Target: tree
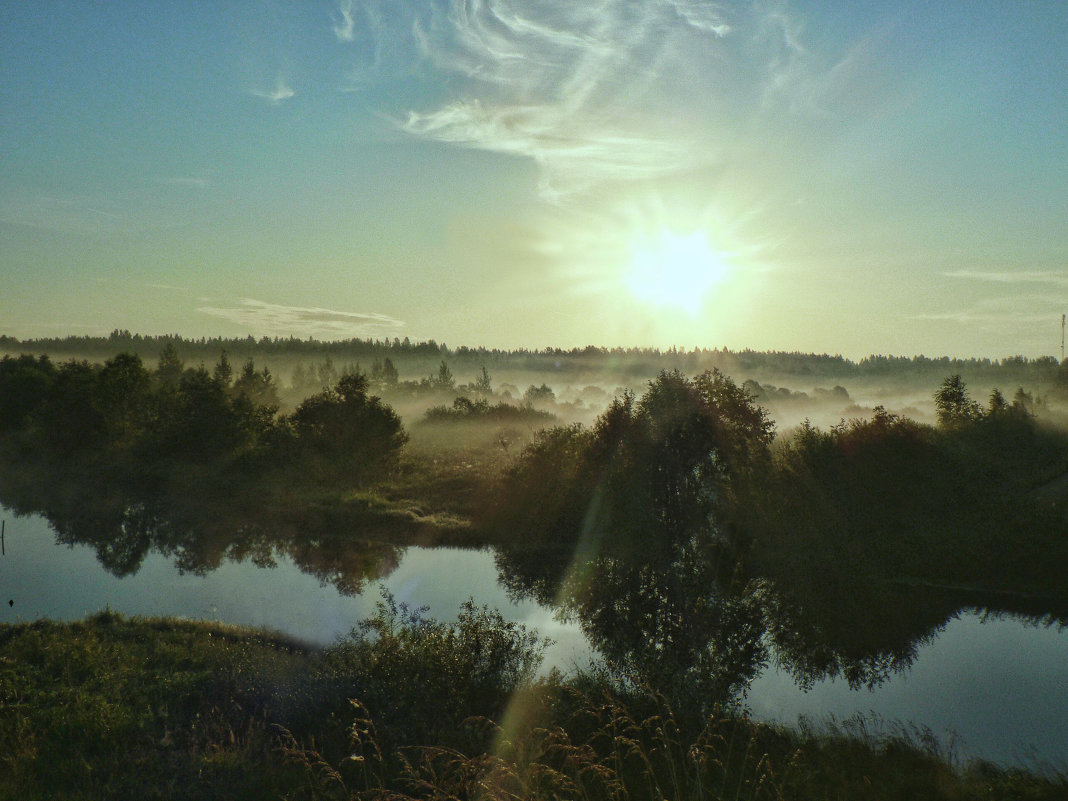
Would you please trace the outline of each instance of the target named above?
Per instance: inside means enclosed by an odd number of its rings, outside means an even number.
[[[382,369],[382,382],[385,387],[390,388],[394,388],[398,384],[399,378],[399,374],[397,369],[390,358],[386,357],[383,362]]]
[[[983,412],[981,406],[970,399],[965,384],[960,375],[956,374],[945,379],[934,397],[938,422],[941,427],[948,428],[960,426],[981,419]]]
[[[147,421],[149,392],[152,378],[143,366],[139,356],[129,353],[122,353],[106,361],[98,376],[98,401],[101,413],[106,421],[109,435],[115,440],[135,435]]]
[[[245,364],[240,375],[233,385],[233,393],[238,397],[244,397],[255,406],[267,407],[277,410],[279,403],[276,386],[272,375],[266,366],[260,371],[256,370],[253,360],[250,358]]]
[[[223,350],[213,372],[213,379],[226,390],[231,386],[233,371],[227,355],[227,351]]]
[[[628,392],[614,400],[592,428],[560,427],[539,434],[509,473],[498,497],[507,509],[505,525],[518,544],[503,543],[496,558],[503,582],[516,595],[531,594],[542,600],[556,600],[579,619],[587,636],[620,675],[641,677],[687,708],[702,713],[740,689],[764,661],[759,599],[736,575],[748,541],[734,507],[736,486],[769,459],[773,425],[751,395],[716,370],[691,378],[674,371],[660,373],[639,400]]]
[[[543,383],[539,388],[533,385],[528,386],[523,396],[524,403],[529,406],[540,405],[550,405],[555,404],[556,397],[554,391],[547,385]]]
[[[436,375],[432,375],[427,381],[433,389],[450,392],[455,390],[455,380],[451,371],[446,362],[442,360]]]
[[[341,378],[336,386],[305,399],[287,420],[296,438],[298,450],[309,466],[327,475],[360,483],[378,476],[394,466],[407,436],[396,412],[377,397],[367,395],[368,381],[364,374],[351,374]]]
[[[157,457],[178,457],[200,462],[233,454],[238,448],[247,443],[251,432],[221,384],[203,366],[185,372],[176,391],[172,413],[165,419],[161,419],[151,447]]]
[[[105,443],[107,434],[107,422],[98,401],[98,373],[100,368],[83,361],[71,361],[61,364],[43,402],[34,413],[35,422],[43,443],[52,451],[64,454],[87,452],[100,447]]]
[[[689,379],[678,371],[661,372],[638,401],[628,392],[614,400],[590,430],[575,427],[557,428],[538,435],[506,477],[500,497],[508,527],[517,525],[534,539],[575,539],[582,533],[595,533],[617,552],[669,555],[676,544],[697,536],[724,534],[727,525],[728,485],[767,458],[774,428],[765,411],[729,378],[714,370]]]
[[[987,416],[991,418],[1000,418],[1008,411],[1009,407],[1008,403],[999,389],[996,388],[992,390],[988,403]]]
[[[328,355],[322,364],[317,366],[316,371],[319,385],[321,389],[325,389],[335,384],[339,377],[331,359]]]
[[[0,359],[0,431],[15,430],[24,427],[31,413],[39,406],[46,396],[51,385],[55,378],[56,369],[48,357],[44,355],[38,358],[28,354],[24,354],[17,357],[6,356]]]
[[[168,342],[160,353],[158,363],[155,374],[157,383],[164,387],[171,389],[176,388],[181,378],[184,368],[183,362],[178,355],[177,350],[172,342]]]
[[[1032,395],[1024,390],[1021,386],[1015,393],[1011,408],[1012,412],[1016,415],[1020,417],[1026,418],[1034,416],[1035,401]]]

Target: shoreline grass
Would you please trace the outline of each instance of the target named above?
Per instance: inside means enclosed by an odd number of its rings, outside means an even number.
[[[592,674],[531,679],[527,671],[537,650],[533,634],[473,607],[455,624],[437,623],[394,604],[348,638],[318,649],[276,632],[174,618],[128,618],[106,611],[69,624],[44,620],[0,627],[0,798],[261,798],[896,799],[1055,799],[1068,797],[1068,775],[962,761],[922,730],[905,727],[880,731],[849,723],[791,728],[755,722],[741,713],[718,712],[697,725],[677,716],[668,701],[654,692],[629,689]],[[492,635],[494,659],[480,662],[472,656],[474,642],[485,650]]]

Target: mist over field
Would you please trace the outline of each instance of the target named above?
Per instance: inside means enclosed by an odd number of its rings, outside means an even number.
[[[1053,357],[970,358],[870,356],[856,361],[826,354],[743,351],[720,349],[585,348],[506,351],[479,347],[451,347],[432,341],[386,340],[201,339],[143,336],[118,331],[107,337],[82,337],[20,341],[10,337],[0,338],[0,355],[27,352],[49,353],[57,361],[75,358],[101,362],[118,350],[130,350],[150,364],[168,342],[190,364],[211,365],[224,351],[237,369],[249,361],[270,373],[283,409],[295,408],[305,397],[330,386],[345,373],[367,373],[376,392],[392,404],[409,425],[421,421],[429,408],[452,404],[456,397],[478,398],[553,414],[556,421],[590,423],[624,390],[641,395],[660,371],[677,369],[692,375],[715,367],[730,376],[770,413],[780,432],[787,432],[806,419],[824,428],[852,418],[868,418],[876,405],[927,424],[935,421],[934,392],[946,376],[960,374],[976,399],[984,402],[995,388],[1010,396],[1020,388],[1036,399],[1041,416],[1049,423],[1064,423],[1066,369]],[[384,376],[383,363],[387,361],[396,374]],[[545,419],[528,423],[526,428],[549,423]]]

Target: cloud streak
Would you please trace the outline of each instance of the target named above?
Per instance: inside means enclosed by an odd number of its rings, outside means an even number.
[[[908,319],[951,322],[964,325],[971,324],[996,328],[1000,326],[1025,326],[1036,330],[1056,322],[1058,329],[1064,300],[1056,294],[1026,294],[1020,295],[992,297],[979,300],[965,308],[936,312],[911,315]],[[1001,273],[984,273],[984,275],[999,277],[987,279],[997,283],[1005,283],[1000,280]]]
[[[394,335],[405,327],[405,323],[382,314],[349,312],[316,307],[303,307],[273,304],[253,299],[243,298],[236,307],[201,306],[195,310],[201,313],[228,321],[246,329],[256,336],[291,336],[333,339]]]
[[[608,0],[595,4],[556,0],[533,4],[509,0],[370,0],[360,6],[378,52],[407,53],[447,79],[448,97],[392,116],[401,129],[419,138],[531,159],[540,169],[540,195],[553,203],[612,182],[656,179],[716,163],[721,157],[717,134],[729,117],[766,112],[771,99],[804,85],[811,95],[813,63],[800,41],[801,29],[778,3],[760,3],[725,6],[703,0]],[[356,37],[356,21],[347,2],[340,7],[342,24],[334,27],[338,38]],[[730,107],[742,85],[743,108]]]
[[[356,39],[355,32],[356,21],[353,15],[353,4],[352,0],[344,0],[339,5],[338,10],[338,14],[340,21],[333,26],[333,30],[336,37],[339,41],[346,42],[352,42]]]
[[[971,280],[986,283],[993,283],[1011,285],[1022,285],[1045,284],[1062,288],[1068,288],[1068,274],[1040,271],[986,271],[958,270],[944,273],[947,277]]]
[[[265,100],[272,105],[279,105],[295,96],[296,92],[289,84],[284,76],[279,75],[276,80],[274,88],[270,90],[251,90],[250,93],[254,96]]]
[[[404,130],[424,138],[532,159],[540,167],[540,195],[556,202],[605,182],[640,180],[659,177],[695,167],[704,160],[708,152],[691,147],[688,138],[656,118],[654,96],[664,47],[683,33],[710,46],[730,30],[711,5],[688,2],[607,3],[597,7],[574,3],[550,3],[534,8],[524,4],[469,1],[436,8],[427,24],[417,19],[414,27],[424,56],[443,71],[467,77],[477,97],[454,100],[428,112],[411,112],[402,124]]]

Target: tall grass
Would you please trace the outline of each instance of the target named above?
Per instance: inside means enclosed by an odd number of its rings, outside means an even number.
[[[508,801],[572,800],[577,801],[750,801],[922,799],[961,801],[968,799],[1068,799],[1068,776],[1040,775],[980,762],[963,765],[925,728],[859,717],[789,730],[752,721],[743,715],[719,713],[709,716],[700,729],[689,733],[663,697],[652,692],[623,698],[611,694],[591,695],[566,684],[527,691],[521,705],[538,704],[537,713],[526,710],[526,726],[518,729],[480,717],[463,723],[493,733],[494,749],[473,754],[445,746],[411,745],[398,751],[399,770],[389,779],[371,718],[363,706],[356,703],[348,768],[328,764],[316,750],[302,747],[285,731],[282,754],[305,773],[300,798],[389,801],[489,799]]]
[[[332,647],[317,652],[270,633],[186,621],[127,619],[106,612],[75,624],[44,622],[0,627],[0,799],[321,799],[403,801],[410,799],[469,799],[613,801],[771,801],[911,799],[1068,799],[1068,776],[1011,770],[984,763],[962,764],[925,730],[856,719],[795,730],[755,722],[737,710],[719,709],[702,719],[656,692],[589,673],[532,678],[539,639],[485,610],[466,606],[455,624],[435,622],[387,601],[362,631]]]

